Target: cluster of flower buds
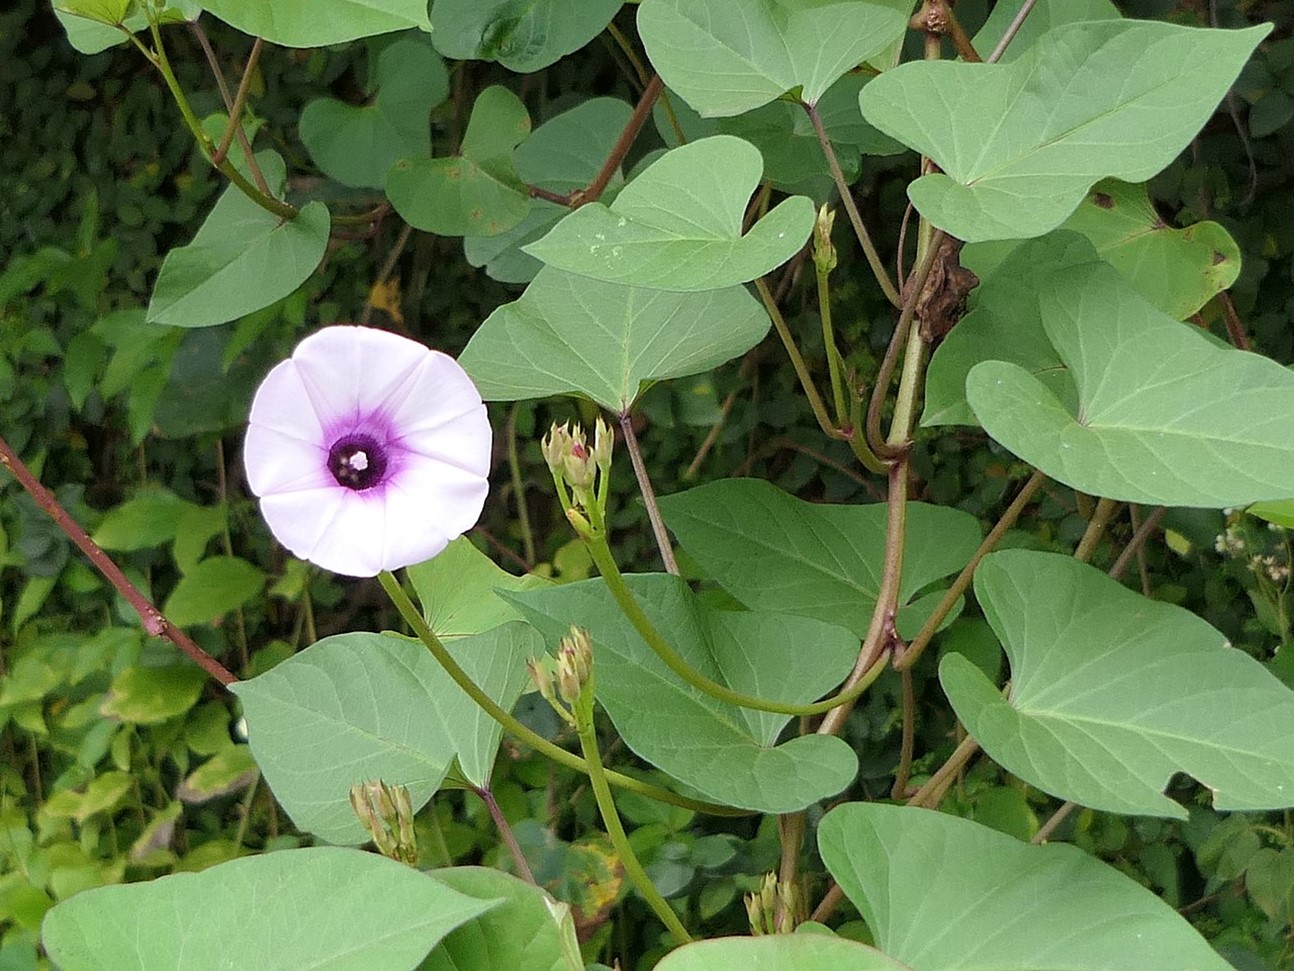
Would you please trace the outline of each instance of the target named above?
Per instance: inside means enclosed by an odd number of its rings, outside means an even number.
[[[379,780],[373,780],[351,787],[349,794],[352,809],[372,838],[379,852],[386,857],[412,866],[417,864],[418,855],[413,823],[414,814],[408,790],[405,786],[390,786]]]
[[[797,896],[793,885],[779,882],[777,874],[770,871],[765,877],[758,891],[744,896],[752,933],[756,936],[789,933],[794,931],[797,921]]]
[[[580,521],[602,521],[605,512],[614,437],[608,425],[599,417],[596,423],[594,441],[590,448],[583,428],[577,424],[572,428],[566,423],[554,424],[542,443],[541,448],[564,508],[578,527]]]
[[[560,641],[555,658],[531,659],[527,664],[531,678],[540,694],[565,721],[574,726],[576,722],[574,711],[591,677],[593,658],[591,641],[587,629],[572,625],[567,635]]]

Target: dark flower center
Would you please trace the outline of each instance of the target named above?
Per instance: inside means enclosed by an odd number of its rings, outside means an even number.
[[[356,491],[364,491],[381,483],[388,464],[385,448],[371,437],[366,435],[351,435],[340,440],[331,447],[328,458],[328,469],[338,484]]]

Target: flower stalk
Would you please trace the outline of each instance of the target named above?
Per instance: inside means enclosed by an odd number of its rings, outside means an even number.
[[[584,759],[557,746],[524,725],[485,693],[461,667],[430,628],[420,612],[393,574],[384,570],[378,576],[379,582],[401,616],[457,685],[479,706],[508,732],[530,747],[557,763],[585,774],[590,771]],[[748,812],[688,798],[623,774],[607,771],[607,778],[614,785],[657,801],[711,815],[726,816],[746,816]]]
[[[734,706],[792,716],[811,716],[825,713],[836,707],[851,703],[863,694],[888,663],[888,654],[882,652],[846,691],[824,700],[810,704],[795,704],[757,697],[735,691],[715,681],[689,664],[668,641],[642,609],[616,563],[608,541],[605,519],[605,500],[579,503],[581,490],[586,498],[594,494],[590,486],[576,487],[567,473],[569,457],[560,451],[561,443],[569,442],[568,448],[578,449],[583,438],[583,431],[554,425],[543,446],[560,497],[575,498],[578,503],[567,506],[566,515],[584,544],[621,611],[660,660],[681,679],[707,695]],[[578,474],[583,475],[583,469],[576,464]]]
[[[572,706],[578,736],[584,756],[593,793],[609,837],[628,876],[640,894],[673,935],[679,944],[689,943],[692,938],[673,909],[661,895],[642,866],[628,839],[617,811],[599,750],[594,719],[594,678],[591,666],[584,669],[585,675]]]

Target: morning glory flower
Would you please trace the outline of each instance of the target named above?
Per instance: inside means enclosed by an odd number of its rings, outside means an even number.
[[[253,401],[245,445],[245,463],[249,485],[274,536],[295,555],[338,574],[365,577],[427,560],[476,523],[487,495],[492,435],[482,398],[468,376],[453,358],[390,332],[355,326],[331,326],[308,337],[264,378]]]

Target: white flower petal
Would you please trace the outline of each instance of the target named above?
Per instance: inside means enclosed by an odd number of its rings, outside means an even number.
[[[296,364],[314,407],[325,429],[331,429],[339,423],[349,423],[369,413],[383,411],[386,401],[403,386],[431,352],[422,344],[389,332],[364,327],[337,326],[326,328],[303,340],[293,353],[292,359]]]
[[[428,560],[477,521],[487,495],[492,435],[485,407],[469,377],[452,358],[394,334],[360,327],[329,327],[302,341],[290,360],[275,367],[258,391],[244,453],[250,486],[261,498],[261,509],[276,538],[295,554],[330,571],[351,576],[367,576]],[[340,435],[364,433],[388,444],[386,471],[380,482],[361,492],[339,484],[328,467],[328,454]]]
[[[488,482],[484,477],[441,462],[419,458],[411,462],[388,488],[387,502],[392,509],[392,521],[408,521],[411,530],[417,529],[416,523],[427,523],[448,539],[456,538],[476,524],[488,493]]]
[[[315,442],[302,441],[299,437],[266,425],[251,425],[248,430],[244,448],[244,462],[250,489],[257,496],[316,489],[337,488],[336,482],[327,469],[327,450]]]
[[[393,394],[387,403],[393,423],[405,434],[436,428],[470,414],[479,413],[484,420],[485,410],[480,394],[468,375],[454,359],[440,352],[430,350],[426,359],[398,395]]]
[[[312,401],[304,385],[297,364],[290,359],[277,364],[260,384],[252,403],[248,422],[251,427],[264,426],[306,442],[322,442],[323,432]]]
[[[484,406],[480,406],[477,410],[456,417],[451,421],[429,429],[405,434],[401,439],[401,444],[416,456],[435,460],[481,477],[488,476],[490,466],[492,433]]]
[[[260,501],[261,512],[276,539],[298,558],[316,562],[312,554],[339,515],[344,501],[349,496],[349,490],[334,486],[311,491],[266,495]]]

